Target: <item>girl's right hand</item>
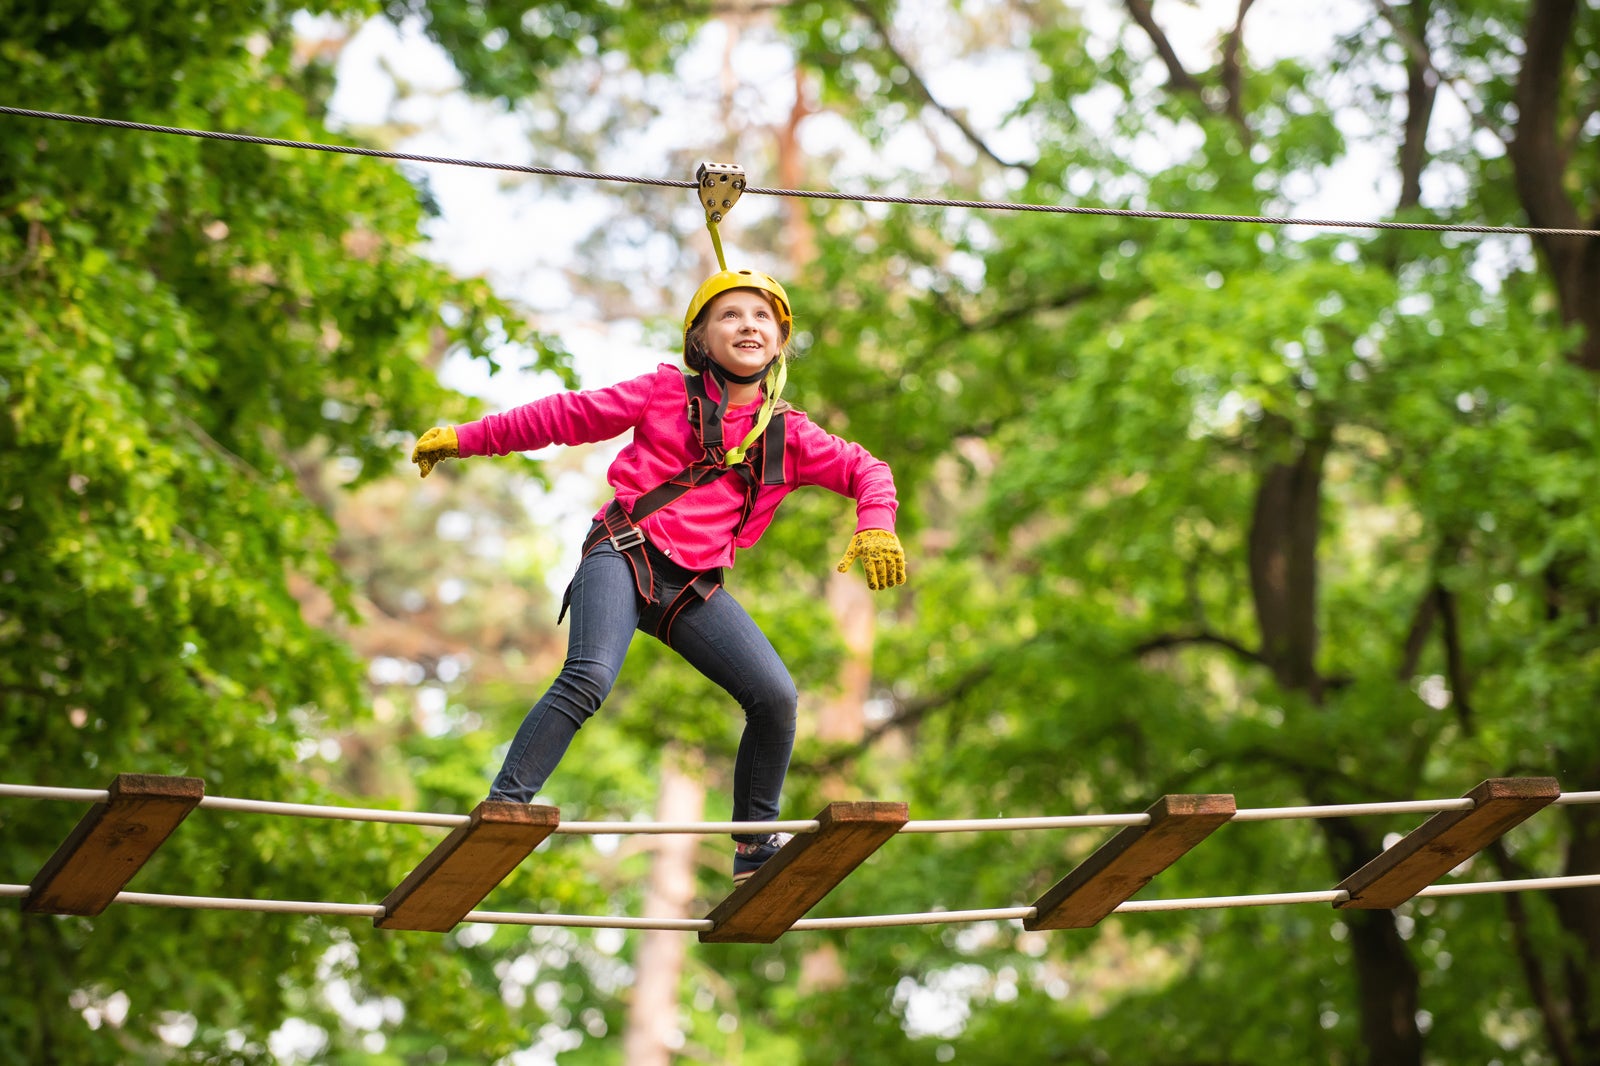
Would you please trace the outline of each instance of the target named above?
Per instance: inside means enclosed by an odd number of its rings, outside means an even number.
[[[410,459],[420,467],[420,477],[426,478],[437,463],[446,459],[459,457],[459,444],[455,428],[451,426],[430,428],[418,439]]]

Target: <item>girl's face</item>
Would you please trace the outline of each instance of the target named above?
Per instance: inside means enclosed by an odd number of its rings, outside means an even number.
[[[774,306],[765,294],[757,290],[733,289],[718,295],[707,305],[705,343],[710,357],[731,374],[742,376],[759,372],[778,356],[782,345],[782,333]]]

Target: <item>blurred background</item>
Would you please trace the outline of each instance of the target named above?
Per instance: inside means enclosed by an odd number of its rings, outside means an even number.
[[[773,639],[801,687],[800,734],[783,816],[808,819],[833,800],[905,800],[915,819],[1139,812],[1164,793],[1234,793],[1241,808],[1454,797],[1492,776],[1554,776],[1565,792],[1600,789],[1600,260],[1593,237],[1484,232],[1498,228],[1592,229],[1600,206],[1600,12],[1579,0],[891,0],[618,4],[609,0],[333,0],[320,4],[22,0],[0,22],[10,107],[572,172],[586,177],[377,159],[0,114],[0,781],[100,789],[121,772],[201,776],[210,795],[465,814],[483,797],[517,723],[558,669],[566,637],[554,618],[618,443],[445,464],[424,483],[407,460],[417,434],[564,389],[612,384],[679,358],[682,307],[717,261],[692,191],[591,175],[691,181],[700,160],[738,163],[753,186],[887,197],[873,201],[746,194],[720,228],[730,263],[778,275],[793,298],[799,347],[786,398],[894,467],[910,582],[880,595],[832,569],[854,526],[849,500],[797,493],[728,583]],[[464,925],[447,934],[378,931],[361,919],[112,906],[96,918],[45,918],[0,905],[0,1063],[666,1064],[1135,1063],[1169,1066],[1600,1064],[1600,889],[1416,899],[1391,912],[1286,906],[1114,915],[1092,929],[1033,933],[1010,921],[789,934],[773,945],[700,945],[692,933]],[[541,797],[569,820],[726,820],[740,717],[728,697],[645,638]],[[378,902],[438,841],[435,830],[197,810],[131,884],[142,892]],[[818,917],[1027,906],[1113,833],[1094,829],[893,838],[814,910]],[[727,838],[560,837],[545,843],[483,902],[489,910],[701,917],[728,892]],[[1421,820],[1389,815],[1227,825],[1137,896],[1149,899],[1329,889]],[[1600,807],[1548,808],[1453,872],[1468,882],[1600,872]],[[0,882],[26,885],[84,812],[74,803],[0,801]],[[894,202],[897,197],[1117,209],[1115,214],[1036,213]],[[1137,211],[1271,217],[1271,223],[1139,217]],[[1330,219],[1429,224],[1427,229],[1319,226]]]

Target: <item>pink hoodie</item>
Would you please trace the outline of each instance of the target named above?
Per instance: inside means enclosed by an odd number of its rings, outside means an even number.
[[[555,394],[511,410],[456,427],[461,457],[493,455],[609,440],[631,429],[634,435],[608,469],[607,478],[624,509],[631,509],[638,497],[664,483],[703,455],[686,414],[687,396],[681,371],[665,362],[653,372],[606,388]],[[744,501],[743,479],[732,473],[691,491],[640,523],[652,543],[680,565],[696,571],[733,565],[735,550],[752,546],[767,528],[780,501],[801,485],[818,485],[857,501],[857,531],[875,528],[893,531],[898,499],[889,466],[861,447],[824,431],[797,409],[785,415],[785,483],[760,487],[751,516],[737,539],[732,536]],[[723,440],[736,444],[749,431],[760,404],[750,403],[726,410]],[[720,394],[714,378],[706,382],[713,401]]]

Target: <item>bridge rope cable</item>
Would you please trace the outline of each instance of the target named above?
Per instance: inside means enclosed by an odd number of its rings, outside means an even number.
[[[383,918],[387,910],[380,904],[235,898],[121,891],[112,902],[143,906],[350,917]],[[230,812],[408,824],[448,828],[468,823],[468,816],[394,810],[305,804],[205,796],[197,806]],[[906,821],[898,833],[994,832],[1150,825],[1150,813]],[[1443,799],[1238,809],[1229,820],[1249,822],[1405,814],[1432,814],[1473,809],[1473,799],[1459,797]],[[463,923],[704,932],[714,928],[712,920],[471,910],[461,919]],[[797,919],[789,928],[796,931],[1028,920],[1038,914],[1036,906]],[[571,835],[634,834],[718,834],[751,831],[817,832],[820,824],[813,819],[784,822],[691,822],[601,821],[564,823],[552,831]],[[1111,911],[1122,914],[1318,903],[1335,905],[1351,898],[1345,889],[1124,901]],[[1413,899],[1600,887],[1600,873],[1509,880],[1436,884],[1419,889]],[[110,790],[54,787],[0,783],[0,797],[100,803],[110,800]],[[1600,791],[1562,792],[1550,806],[1600,805]],[[29,896],[30,885],[0,883],[0,898]]]
[[[1226,223],[1330,229],[1359,229],[1493,235],[1600,237],[1600,229],[1312,218],[1284,216],[1183,212],[1079,205],[1042,204],[806,189],[789,189],[747,185],[742,192],[751,195],[985,210],[1191,222]],[[697,182],[444,156],[172,126],[0,105],[0,114],[144,132],[410,162],[487,169],[533,175],[696,190]]]
[[[122,891],[113,898],[116,903],[166,908],[367,918],[383,918],[387,910],[382,904],[371,904],[198,896]],[[712,920],[470,910],[462,919],[462,923],[629,930],[708,931],[714,927]],[[793,931],[957,924],[991,921],[1024,921],[1037,915],[1036,906],[797,919],[788,928]],[[1338,904],[1351,898],[1344,889],[1126,901],[1116,906],[1111,913],[1128,914],[1307,904]],[[1432,898],[1600,887],[1600,874],[1430,885],[1419,890],[1412,898]],[[30,885],[0,883],[0,898],[29,896]]]
[[[454,828],[469,823],[469,815],[295,803],[206,795],[199,800],[198,808],[235,812]],[[820,826],[816,819],[756,822],[571,821],[559,824],[551,832],[570,835],[685,834],[713,835],[762,832],[815,833]],[[1139,813],[971,819],[910,820],[898,829],[899,834],[1127,827],[1151,824],[1151,814]],[[1406,814],[1429,814],[1473,809],[1474,801],[1466,797],[1440,799],[1238,809],[1228,820],[1242,822]],[[0,783],[0,796],[87,803],[108,802],[110,790]],[[1600,791],[1560,793],[1550,804],[1554,806],[1600,803]]]

